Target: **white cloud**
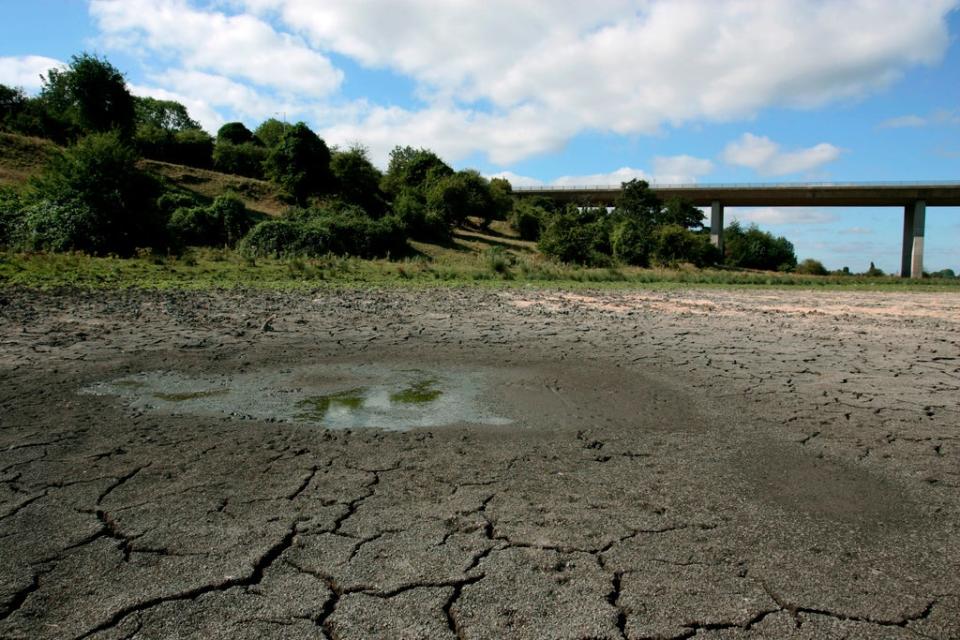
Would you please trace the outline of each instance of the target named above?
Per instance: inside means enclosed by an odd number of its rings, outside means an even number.
[[[695,182],[697,176],[712,171],[713,166],[710,161],[686,155],[667,157],[659,157],[654,160],[655,170],[653,174],[641,169],[629,167],[623,167],[607,173],[562,176],[546,183],[541,180],[507,171],[488,175],[487,178],[500,177],[508,179],[513,186],[618,186],[622,183],[635,179],[647,181],[652,184],[671,184]]]
[[[710,160],[698,158],[687,155],[665,157],[659,156],[654,158],[654,167],[655,181],[661,183],[672,184],[695,183],[698,177],[711,173],[714,169],[714,165]]]
[[[921,116],[913,114],[896,117],[885,120],[878,125],[882,128],[894,128],[921,127],[933,125],[956,125],[960,124],[960,110],[955,110],[939,109],[925,116]]]
[[[907,9],[901,0],[824,0],[820,2],[719,0],[606,0],[558,5],[552,0],[487,0],[483,2],[418,0],[220,0],[201,10],[186,0],[94,0],[90,7],[107,43],[147,51],[147,60],[253,83],[287,95],[291,101],[309,104],[317,126],[335,141],[361,141],[383,157],[391,146],[408,142],[433,148],[452,161],[483,151],[498,165],[559,149],[571,138],[584,131],[648,135],[669,126],[749,117],[770,106],[813,107],[841,99],[857,98],[888,85],[913,66],[940,61],[950,41],[945,17],[959,0],[913,0]],[[327,57],[330,52],[354,59],[368,68],[386,69],[412,79],[424,107],[403,109],[381,104],[340,105],[337,91],[343,76]],[[786,156],[773,173],[822,162],[836,149],[827,145],[804,155]],[[686,178],[702,174],[688,169],[661,173]]]
[[[831,212],[816,208],[792,207],[779,208],[775,207],[763,207],[759,208],[737,208],[735,212],[731,212],[731,217],[740,221],[762,225],[785,225],[826,224],[836,221],[836,215]]]
[[[746,133],[741,138],[727,145],[723,153],[723,159],[729,164],[751,168],[762,175],[775,176],[810,171],[836,159],[841,155],[841,149],[828,143],[821,143],[809,148],[786,152],[782,151],[779,145],[767,137]]]
[[[109,43],[122,46],[142,54],[148,51],[161,58],[172,58],[189,70],[202,70],[243,79],[259,85],[304,96],[323,97],[335,91],[340,85],[343,75],[325,56],[309,47],[298,37],[277,31],[267,23],[251,15],[228,15],[218,12],[194,9],[184,0],[92,0],[90,7],[91,13]]]
[[[51,68],[65,67],[64,63],[58,60],[44,56],[28,55],[26,56],[0,57],[0,83],[14,87],[21,87],[30,92],[38,90],[42,87],[41,75],[45,76]]]

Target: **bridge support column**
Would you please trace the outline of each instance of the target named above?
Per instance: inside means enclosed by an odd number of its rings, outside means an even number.
[[[905,207],[904,214],[901,277],[922,278],[923,272],[923,257],[925,222],[925,201],[918,201]]]
[[[713,201],[711,205],[711,243],[719,249],[722,255],[724,248],[723,238],[724,208],[720,201]]]

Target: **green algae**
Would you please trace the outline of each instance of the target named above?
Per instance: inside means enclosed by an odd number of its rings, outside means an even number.
[[[326,395],[308,397],[296,403],[297,408],[302,411],[297,417],[301,419],[320,421],[324,419],[330,409],[334,407],[341,407],[353,411],[357,410],[362,407],[365,399],[366,389],[362,387]]]
[[[226,394],[229,390],[224,388],[211,390],[186,392],[153,392],[154,398],[170,402],[182,402]]]
[[[390,394],[390,401],[394,403],[411,404],[426,404],[435,401],[442,395],[442,391],[436,387],[438,381],[434,378],[429,378],[414,383],[402,390],[398,392]]]

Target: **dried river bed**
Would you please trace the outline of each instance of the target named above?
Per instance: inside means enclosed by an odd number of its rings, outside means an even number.
[[[953,294],[735,291],[565,293],[527,290],[327,291],[310,294],[0,292],[0,638],[842,638],[960,638],[960,297]]]

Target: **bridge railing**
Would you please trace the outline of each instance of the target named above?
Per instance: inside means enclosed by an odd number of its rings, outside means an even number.
[[[942,181],[876,181],[854,182],[814,182],[772,183],[657,183],[653,182],[649,183],[650,188],[677,189],[794,189],[798,188],[863,187],[871,188],[880,187],[898,188],[911,187],[929,188],[934,187],[960,187],[960,180]],[[621,189],[621,185],[611,185],[571,185],[513,186],[513,192],[534,191],[612,191]]]

